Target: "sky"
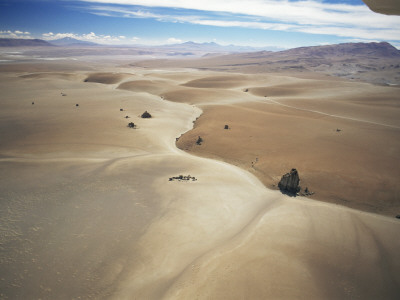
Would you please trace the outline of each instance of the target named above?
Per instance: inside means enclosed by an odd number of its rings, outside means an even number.
[[[374,13],[360,0],[303,0],[299,1],[289,0],[74,0],[0,0],[0,38],[35,38],[51,40],[67,37],[104,44],[129,44],[158,45],[179,43],[190,41],[201,43],[208,42],[215,42],[222,45],[234,44],[243,46],[288,48],[351,42],[369,42],[386,41],[400,49],[400,16],[390,16]]]

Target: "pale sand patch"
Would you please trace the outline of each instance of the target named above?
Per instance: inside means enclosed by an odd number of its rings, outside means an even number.
[[[2,142],[0,146],[0,204],[1,248],[0,289],[3,297],[62,299],[81,298],[144,299],[231,298],[363,298],[374,297],[395,298],[399,292],[400,248],[398,237],[400,223],[396,220],[300,198],[288,198],[277,191],[269,190],[252,174],[229,164],[186,154],[175,147],[175,138],[192,127],[192,123],[201,112],[194,106],[166,101],[150,93],[115,90],[114,86],[87,83],[56,78],[20,78],[10,73],[1,75],[1,90],[0,133]],[[253,105],[257,97],[236,87],[228,93],[237,104],[241,94]],[[194,176],[199,180],[191,182],[168,181],[169,177],[180,174]],[[135,76],[153,77],[148,70],[134,70]],[[155,117],[147,120],[137,117],[146,109]],[[171,91],[182,89],[174,84],[181,74],[171,78]],[[137,129],[126,128],[130,120],[139,125]],[[221,96],[212,103],[230,100]],[[194,72],[193,79],[198,78],[198,72]],[[191,72],[185,75],[190,80]]]
[[[282,299],[350,299],[354,298],[373,299],[394,299],[399,289],[398,284],[400,277],[396,272],[400,266],[398,251],[400,243],[392,239],[399,232],[398,223],[387,218],[364,214],[344,208],[332,206],[308,200],[298,200],[293,202],[289,200],[279,201],[279,205],[268,207],[262,211],[261,215],[228,242],[192,262],[167,293],[167,299],[187,299],[191,298],[204,299],[241,299],[245,298]]]

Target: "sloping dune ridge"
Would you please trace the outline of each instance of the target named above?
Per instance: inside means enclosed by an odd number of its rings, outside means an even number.
[[[76,76],[51,76],[34,73],[1,72],[0,149],[0,252],[0,298],[23,299],[355,299],[396,299],[400,292],[400,222],[393,217],[400,212],[396,179],[400,178],[394,162],[399,154],[398,98],[395,89],[335,81],[327,97],[309,91],[299,94],[293,91],[285,93],[284,84],[304,84],[312,89],[312,80],[286,76],[226,74],[188,70],[98,70],[93,77],[85,71],[76,71]],[[268,187],[292,167],[297,167],[303,179],[315,193],[314,198],[290,197]],[[366,96],[372,91],[382,96],[385,106],[379,106],[378,99]],[[170,178],[189,174],[197,180],[170,180]],[[152,114],[152,119],[143,119],[138,116],[146,110]],[[200,146],[195,143],[199,134],[205,140]],[[355,191],[345,185],[347,181],[359,188]],[[316,86],[330,87],[326,82],[316,82]],[[215,84],[214,78],[223,76],[223,81]],[[136,124],[135,128],[128,128],[128,121]],[[162,81],[162,88],[152,83]],[[126,81],[128,89],[120,89]],[[367,198],[371,190],[375,198]],[[222,129],[227,122],[231,129]],[[324,160],[334,160],[328,166]],[[370,158],[378,161],[369,165]]]

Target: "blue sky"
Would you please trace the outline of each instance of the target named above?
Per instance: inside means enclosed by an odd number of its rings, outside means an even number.
[[[139,44],[156,45],[189,41],[204,42],[216,42],[223,45],[232,44],[265,47],[275,46],[281,48],[351,42],[387,41],[400,48],[400,16],[388,16],[375,13],[369,10],[361,0],[306,0],[302,1],[282,0],[81,0],[77,1],[61,0],[0,0],[0,37],[55,39],[67,36],[83,40],[107,44]]]

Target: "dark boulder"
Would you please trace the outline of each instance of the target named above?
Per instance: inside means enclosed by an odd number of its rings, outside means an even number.
[[[293,168],[290,172],[283,175],[278,185],[279,188],[282,192],[293,195],[296,195],[300,190],[299,182],[300,182],[299,176],[297,170]]]
[[[141,118],[152,118],[151,114],[149,112],[145,111],[141,116]]]

